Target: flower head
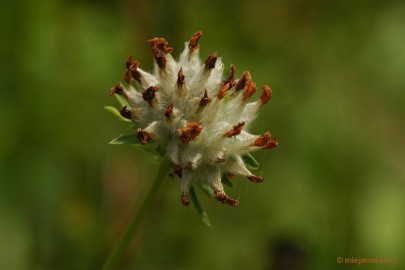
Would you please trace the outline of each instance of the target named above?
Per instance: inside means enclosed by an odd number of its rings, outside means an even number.
[[[202,36],[202,32],[196,32],[186,44],[177,62],[171,55],[172,50],[165,38],[153,38],[148,41],[155,61],[153,74],[140,69],[140,64],[130,56],[126,62],[125,85],[119,84],[111,89],[111,94],[124,96],[128,104],[119,110],[121,116],[133,122],[138,128],[135,135],[142,145],[156,143],[172,163],[172,171],[180,180],[182,204],[189,205],[189,189],[193,182],[208,184],[217,200],[233,206],[240,204],[237,200],[229,198],[224,191],[223,182],[236,175],[245,177],[254,183],[262,182],[264,177],[253,175],[245,163],[250,152],[277,147],[277,138],[268,132],[261,135],[254,135],[248,132],[248,128],[257,115],[258,109],[269,101],[273,95],[268,85],[261,86],[262,92],[258,100],[250,101],[257,88],[249,72],[245,71],[239,79],[235,79],[236,69],[232,64],[228,77],[223,78],[224,66],[216,52],[207,57],[205,61],[199,59],[199,40]]]

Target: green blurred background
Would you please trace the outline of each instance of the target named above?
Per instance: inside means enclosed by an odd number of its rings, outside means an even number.
[[[177,57],[193,33],[201,29],[204,35],[200,41],[202,59],[216,50],[227,66],[234,63],[239,77],[243,70],[250,70],[257,85],[268,84],[273,88],[273,100],[262,109],[252,131],[257,134],[269,130],[280,138],[279,148],[255,155],[262,165],[258,173],[265,176],[265,183],[254,185],[243,179],[235,179],[234,189],[226,189],[231,196],[240,198],[240,206],[232,208],[200,195],[213,225],[210,229],[202,223],[194,209],[181,206],[178,180],[168,178],[161,188],[158,198],[143,223],[120,265],[120,269],[353,269],[360,266],[336,264],[336,257],[398,257],[398,264],[380,266],[362,265],[362,269],[405,269],[405,25],[405,3],[401,1],[259,1],[194,1],[65,0],[15,1],[7,0],[0,3],[1,41],[0,162],[0,269],[99,269],[153,178],[157,168],[148,161],[149,155],[127,146],[114,146],[106,144],[125,130],[125,126],[104,110],[103,105],[117,105],[114,98],[108,96],[109,88],[121,80],[126,58],[132,54],[146,70],[152,69],[152,58],[146,40],[155,36],[167,38]]]

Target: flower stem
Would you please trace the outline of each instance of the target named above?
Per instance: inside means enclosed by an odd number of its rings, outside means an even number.
[[[138,229],[140,222],[149,208],[153,202],[156,195],[159,187],[165,178],[169,169],[170,165],[169,161],[165,156],[162,160],[157,174],[146,196],[140,205],[126,230],[121,237],[118,243],[113,250],[107,259],[102,269],[105,270],[111,270],[116,268],[121,258],[129,243]]]

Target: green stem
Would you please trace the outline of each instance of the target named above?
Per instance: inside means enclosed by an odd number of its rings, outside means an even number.
[[[129,243],[138,229],[140,222],[149,208],[153,202],[157,194],[158,188],[165,178],[170,167],[170,164],[167,158],[163,158],[157,174],[146,196],[137,210],[128,227],[121,237],[118,243],[109,256],[102,269],[105,270],[111,270],[116,268],[121,258]]]

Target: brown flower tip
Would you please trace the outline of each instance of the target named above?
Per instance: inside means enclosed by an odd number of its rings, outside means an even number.
[[[182,69],[181,67],[178,73],[177,80],[177,85],[180,89],[182,87],[185,81],[185,77]]]
[[[250,71],[245,71],[244,73],[243,71],[242,77],[236,82],[235,87],[235,92],[240,91],[238,90],[244,89],[247,84],[251,81],[251,76],[249,72]]]
[[[137,131],[137,138],[142,142],[140,143],[144,145],[146,144],[150,141],[152,140],[152,136],[149,132],[145,131],[144,131],[140,128],[138,128]]]
[[[140,75],[139,71],[135,68],[134,68],[129,71],[129,72],[132,78],[133,78],[140,83],[141,82],[140,79]]]
[[[223,203],[226,203],[231,206],[235,206],[239,205],[239,201],[237,200],[232,199],[227,196],[223,191],[216,190],[215,192],[214,190],[214,195],[217,200]]]
[[[227,95],[227,91],[231,89],[235,84],[235,82],[234,78],[236,69],[235,68],[232,64],[231,66],[231,72],[229,76],[223,81],[223,84],[217,94],[217,98],[220,100],[226,96]]]
[[[262,88],[263,92],[261,96],[260,95],[260,100],[262,104],[263,105],[264,105],[270,100],[272,96],[272,92],[271,88],[267,85],[263,85]]]
[[[189,195],[188,195],[185,193],[183,193],[181,197],[182,204],[185,206],[189,206],[190,202],[190,200]]]
[[[271,133],[267,132],[264,135],[257,138],[254,143],[254,146],[263,147],[263,149],[270,149],[274,148],[278,146],[278,141],[276,136],[275,135],[272,139],[271,136],[272,136]]]
[[[165,38],[154,38],[147,41],[150,46],[155,60],[159,67],[160,68],[164,70],[166,66],[166,59],[165,54],[167,53],[171,53],[174,49],[167,46],[168,43]]]
[[[159,88],[156,86],[151,86],[145,90],[142,94],[143,99],[146,101],[152,106],[152,102],[155,97],[155,92],[158,91]]]
[[[277,136],[274,136],[272,140],[271,138],[263,147],[263,149],[270,149],[274,148],[278,146],[278,141]]]
[[[127,69],[129,70],[133,64],[134,65],[136,63],[133,58],[133,56],[131,56],[126,60],[125,64]]]
[[[265,145],[269,142],[271,135],[272,134],[268,132],[267,131],[264,135],[259,137],[255,140],[254,145],[255,146],[261,147]]]
[[[201,123],[197,122],[189,122],[186,127],[181,128],[177,129],[178,135],[179,135],[179,139],[185,144],[189,143],[192,140],[198,136],[199,136],[202,130]]]
[[[251,182],[255,183],[259,183],[264,181],[264,177],[262,176],[258,176],[252,175],[248,177],[247,177]]]
[[[173,52],[173,48],[167,46],[168,44],[167,40],[164,38],[159,38],[155,37],[155,38],[148,40],[147,42],[150,46],[152,50],[152,52],[157,49],[158,50],[162,51],[164,54]]]
[[[211,100],[208,96],[206,88],[205,90],[204,95],[201,99],[199,105],[201,106],[199,107],[204,107],[210,103],[211,101]]]
[[[172,114],[174,105],[173,102],[171,103],[166,107],[165,112],[165,114],[164,112],[166,118],[170,119]]]
[[[172,167],[173,173],[177,175],[180,178],[182,178],[182,172],[183,168],[178,164],[173,164]]]
[[[138,70],[139,64],[139,62],[133,60],[132,56],[130,56],[125,63],[125,67],[126,66],[128,71],[127,72],[125,76],[125,80],[128,82],[129,81],[128,74],[133,78],[139,82],[141,81],[141,75],[140,75]]]
[[[241,122],[237,124],[238,125],[233,126],[232,130],[227,131],[225,134],[226,137],[229,137],[236,136],[241,133],[242,130],[245,124],[245,122]]]
[[[226,84],[221,87],[217,94],[217,98],[220,100],[224,98],[227,94],[227,92],[231,87],[231,83],[227,82]]]
[[[164,70],[166,67],[166,63],[167,63],[166,59],[165,54],[164,52],[160,50],[155,48],[154,50],[152,47],[152,53],[153,51],[154,58],[160,69]]]
[[[118,84],[116,85],[110,89],[110,96],[114,94],[123,95],[124,93],[124,89],[121,84]]]
[[[226,85],[228,82],[230,86],[229,88],[232,88],[235,84],[235,75],[236,69],[234,65],[231,65],[230,70],[231,68],[231,72],[229,76],[224,80],[223,85]]]
[[[190,52],[193,52],[199,48],[198,42],[202,35],[202,33],[203,32],[199,31],[195,33],[191,38],[189,42],[188,49],[189,47]]]
[[[120,115],[127,119],[131,119],[132,117],[131,111],[127,109],[127,106],[125,106],[119,110]]]
[[[130,75],[130,71],[127,70],[124,74],[123,79],[128,83],[130,83],[132,78],[131,73]]]
[[[215,64],[217,60],[217,52],[215,52],[209,56],[206,60],[205,62],[205,66],[204,71],[208,71],[214,68],[215,66]]]
[[[248,101],[251,96],[256,92],[256,84],[253,82],[249,82],[249,84],[245,88],[243,94],[243,99],[244,101]]]

